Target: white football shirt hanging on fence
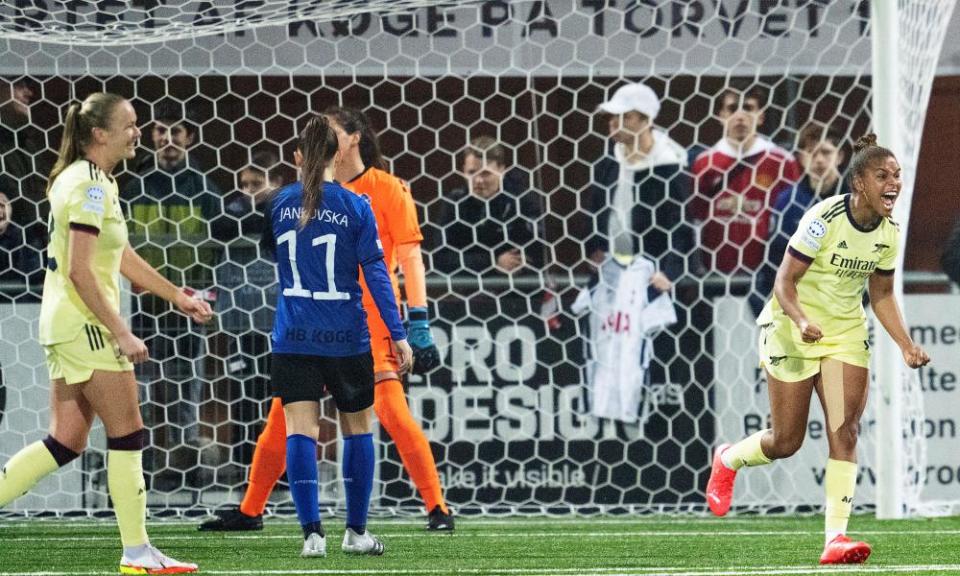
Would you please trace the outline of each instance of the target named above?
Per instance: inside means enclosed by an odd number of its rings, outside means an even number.
[[[611,257],[607,257],[599,268],[600,280],[595,286],[581,291],[571,310],[577,314],[590,311],[589,358],[587,368],[587,376],[591,392],[591,415],[632,423],[637,422],[642,398],[642,390],[652,354],[652,334],[678,321],[669,293],[662,293],[651,302],[647,296],[651,278],[656,271],[653,261],[637,257],[627,265]]]

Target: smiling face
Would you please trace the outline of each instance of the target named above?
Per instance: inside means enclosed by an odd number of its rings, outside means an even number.
[[[889,155],[884,158],[874,160],[859,174],[854,177],[854,189],[863,196],[867,206],[874,212],[882,217],[890,217],[902,188],[901,169],[895,157]]]
[[[137,144],[141,135],[137,122],[136,112],[130,102],[123,100],[114,107],[106,128],[95,128],[97,142],[105,147],[107,160],[116,163],[134,158]]]

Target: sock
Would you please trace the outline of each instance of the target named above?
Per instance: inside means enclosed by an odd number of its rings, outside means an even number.
[[[404,467],[419,491],[428,512],[432,511],[434,507],[439,506],[445,514],[449,512],[443,497],[435,462],[430,445],[419,424],[415,421],[410,413],[401,382],[395,378],[376,383],[374,408],[380,422],[396,445]]]
[[[299,434],[295,434],[287,437],[287,476],[291,494],[301,526],[305,528],[311,524],[320,522],[317,461],[317,443],[315,439]]]
[[[825,490],[826,494],[825,511],[825,543],[832,541],[837,535],[845,534],[852,508],[853,498],[856,486],[857,470],[857,463],[828,459],[825,474]]]
[[[343,438],[342,470],[346,499],[347,512],[346,525],[359,534],[364,534],[365,530],[373,482],[375,463],[375,457],[372,433],[347,436]]]
[[[122,545],[125,549],[145,544],[149,542],[145,527],[146,507],[146,493],[142,463],[142,454],[145,430],[141,429],[129,435],[117,438],[107,438],[108,450],[107,465],[108,487],[120,532]]]
[[[25,447],[12,456],[0,471],[0,509],[15,499],[29,492],[38,481],[59,468],[59,463],[44,441],[37,441]]]
[[[772,461],[763,452],[761,446],[761,438],[770,430],[761,430],[729,447],[721,455],[721,459],[725,466],[733,470],[738,470],[744,466],[755,466],[768,464]]]
[[[287,439],[284,412],[280,398],[274,398],[263,430],[258,438],[249,475],[247,489],[240,506],[240,512],[251,517],[262,515],[270,495],[285,470],[286,462],[286,445]]]
[[[308,538],[310,534],[315,533],[319,534],[321,537],[325,537],[325,533],[321,521],[310,523],[302,526],[305,541]]]
[[[138,561],[142,561],[140,558],[150,552],[150,546],[148,542],[137,546],[123,546],[123,555],[126,559],[135,563]]]

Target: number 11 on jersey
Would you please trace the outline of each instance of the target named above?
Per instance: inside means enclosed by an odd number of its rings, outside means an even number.
[[[335,264],[336,234],[321,235],[312,239],[312,246],[327,245],[325,257],[325,262],[327,285],[327,291],[312,291],[303,287],[296,260],[297,230],[290,230],[278,236],[277,241],[278,246],[285,242],[289,243],[288,251],[293,280],[293,287],[283,289],[283,296],[312,298],[316,300],[349,300],[351,295],[347,292],[341,292],[337,291],[335,279]]]

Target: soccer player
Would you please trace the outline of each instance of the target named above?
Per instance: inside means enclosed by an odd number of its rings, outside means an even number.
[[[370,198],[383,244],[386,263],[399,301],[398,283],[395,274],[398,264],[404,275],[408,312],[409,340],[414,353],[414,366],[421,371],[428,371],[439,365],[439,354],[430,332],[426,296],[425,272],[420,247],[422,239],[413,198],[405,182],[386,171],[387,165],[380,152],[377,138],[366,116],[357,110],[334,107],[326,110],[325,115],[337,132],[343,157],[336,174],[337,178],[347,189]],[[428,530],[448,531],[454,529],[454,521],[444,499],[431,447],[418,422],[413,419],[408,406],[396,360],[387,344],[387,332],[383,323],[371,313],[372,303],[369,290],[364,291],[364,305],[368,312],[374,351],[376,379],[375,410],[378,418],[396,445],[404,467],[417,487],[428,513]]]
[[[759,344],[760,362],[767,374],[773,429],[762,430],[732,445],[722,444],[716,449],[706,495],[710,510],[723,517],[730,508],[737,471],[744,466],[760,466],[792,455],[800,448],[805,434],[811,391],[816,390],[826,417],[829,457],[826,467],[825,545],[820,564],[863,563],[871,553],[870,545],[846,537],[857,477],[856,453],[857,431],[868,390],[869,340],[861,296],[867,284],[874,313],[901,350],[905,363],[915,369],[930,362],[927,353],[911,339],[893,292],[893,277],[898,245],[898,225],[890,218],[901,188],[900,167],[892,152],[878,145],[872,133],[858,140],[849,171],[851,193],[822,200],[806,212],[790,242],[775,281],[774,294],[756,322],[761,328]]]
[[[377,139],[366,117],[358,111],[337,107],[326,110],[324,114],[338,135],[341,158],[336,171],[336,179],[351,191],[368,196],[376,217],[385,261],[399,300],[399,289],[394,273],[398,263],[404,274],[409,316],[409,342],[414,352],[414,368],[425,372],[439,364],[439,356],[430,332],[426,303],[425,274],[420,248],[421,236],[414,203],[408,188],[400,179],[385,171],[386,163],[380,153]],[[426,506],[429,530],[449,531],[454,529],[454,520],[444,500],[434,458],[429,443],[420,426],[412,417],[400,379],[400,370],[391,349],[388,330],[374,310],[371,291],[364,289],[364,301],[370,329],[376,382],[374,409],[379,420],[395,443],[405,468],[415,483]],[[271,491],[283,473],[285,432],[278,403],[274,401],[254,454],[247,491],[239,509],[220,512],[216,518],[200,525],[200,530],[254,530],[262,528],[262,514]]]
[[[342,469],[347,509],[346,529],[341,549],[347,553],[379,555],[384,551],[383,543],[366,530],[367,513],[373,481],[375,459],[369,410],[374,402],[374,365],[359,280],[361,266],[369,293],[388,331],[399,372],[408,370],[413,358],[401,320],[377,232],[376,221],[368,199],[348,191],[333,181],[338,148],[337,135],[324,116],[313,116],[302,131],[298,148],[303,179],[278,191],[267,206],[263,242],[276,256],[280,289],[272,336],[271,377],[275,396],[283,403],[286,429],[286,466],[291,493],[304,534],[303,557],[326,556],[326,541],[320,519],[318,496],[317,446],[320,396],[325,388],[336,401],[343,437]]]
[[[196,572],[197,565],[171,559],[151,545],[145,529],[146,498],[142,464],[145,431],[138,404],[138,389],[132,366],[148,359],[148,349],[119,314],[119,274],[175,305],[183,313],[199,323],[212,319],[210,305],[187,296],[150,266],[129,246],[126,223],[119,203],[117,183],[110,173],[122,161],[132,159],[140,135],[135,112],[128,100],[114,94],[95,93],[68,108],[58,160],[50,174],[47,192],[50,204],[48,260],[39,322],[40,342],[44,345],[51,382],[51,410],[49,435],[14,454],[0,473],[0,508],[29,490],[42,478],[73,460],[85,449],[94,416],[99,416],[106,429],[108,452],[107,467],[108,487],[119,527],[123,549],[119,572],[131,574],[168,574]]]

